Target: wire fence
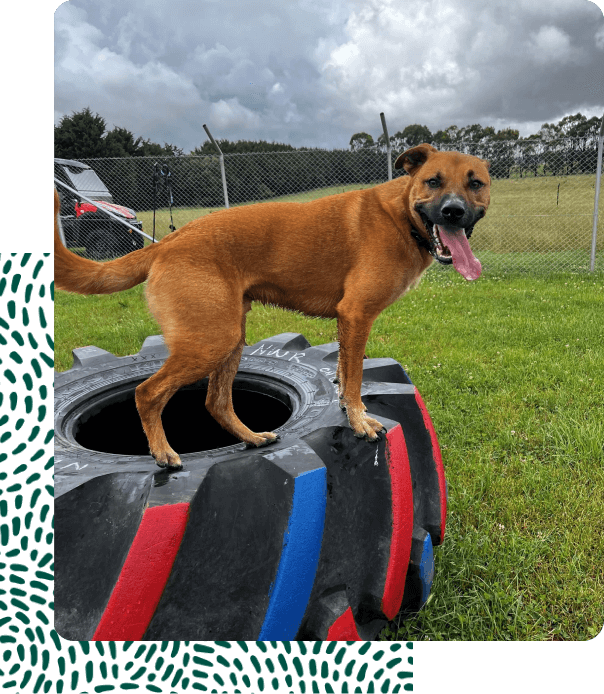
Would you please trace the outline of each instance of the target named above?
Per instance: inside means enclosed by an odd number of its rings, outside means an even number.
[[[479,222],[472,237],[472,248],[482,263],[484,273],[574,271],[589,271],[594,222],[594,202],[598,163],[598,137],[561,139],[549,144],[541,141],[494,141],[480,144],[464,142],[439,148],[465,152],[489,160],[492,180],[491,205],[485,219]],[[190,221],[226,206],[218,156],[186,156],[181,157],[100,159],[82,160],[83,168],[55,159],[55,178],[61,193],[63,223],[67,244],[74,251],[96,259],[116,257],[166,235]],[[370,187],[389,180],[386,148],[375,147],[358,150],[314,150],[223,155],[229,206],[269,201],[305,201],[345,191]],[[594,268],[604,271],[604,223],[599,215]],[[393,178],[405,173],[393,167],[398,153],[391,152]]]

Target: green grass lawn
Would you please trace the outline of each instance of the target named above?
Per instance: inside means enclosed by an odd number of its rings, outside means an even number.
[[[381,637],[396,640],[584,640],[595,636],[604,624],[604,437],[602,384],[604,380],[604,283],[602,274],[510,275],[493,272],[470,284],[451,269],[433,268],[427,272],[420,286],[382,313],[374,325],[366,350],[370,357],[390,356],[401,362],[425,399],[440,441],[448,483],[449,503],[445,544],[436,550],[436,577],[429,602],[417,616],[399,624],[394,621]],[[71,367],[71,348],[93,344],[122,356],[139,350],[145,337],[159,331],[144,302],[143,286],[116,295],[84,297],[57,292],[55,309],[56,369]],[[248,343],[285,331],[301,331],[313,345],[336,340],[336,322],[313,319],[256,304],[248,319]]]

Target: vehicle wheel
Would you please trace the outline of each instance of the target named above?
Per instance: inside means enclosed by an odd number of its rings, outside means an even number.
[[[62,224],[65,240],[65,244],[67,248],[72,248],[77,246],[77,235],[76,235],[73,222],[71,220],[67,221],[63,221],[64,218],[62,218]]]
[[[87,257],[93,260],[102,260],[112,257],[113,253],[106,231],[98,229],[92,229],[87,234],[85,240],[86,253]]]
[[[78,640],[371,640],[401,610],[419,610],[429,595],[433,571],[432,547],[443,542],[446,507],[445,482],[437,439],[421,397],[398,362],[386,358],[364,360],[363,396],[368,412],[380,418],[388,431],[377,444],[355,438],[339,405],[334,383],[338,343],[311,347],[302,334],[284,333],[245,347],[233,390],[234,410],[251,429],[278,431],[281,440],[261,449],[248,449],[219,427],[204,408],[207,379],[180,390],[169,403],[162,416],[169,442],[182,455],[183,471],[159,469],[150,456],[134,402],[134,388],[160,367],[168,355],[161,335],[147,338],[138,354],[119,358],[95,346],[75,349],[73,368],[55,376],[55,628],[64,638]]]

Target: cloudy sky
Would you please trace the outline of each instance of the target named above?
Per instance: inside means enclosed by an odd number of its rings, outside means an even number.
[[[120,126],[154,142],[175,144],[188,152],[206,139],[202,124],[207,123],[215,138],[279,141],[298,146],[347,147],[352,134],[363,130],[377,137],[381,132],[379,113],[385,111],[390,134],[418,122],[435,131],[453,124],[519,128],[522,137],[536,132],[543,122],[556,122],[571,113],[602,117],[604,110],[604,16],[599,6],[586,0],[153,0],[68,0],[55,12],[55,120],[88,106],[106,119],[109,128]]]

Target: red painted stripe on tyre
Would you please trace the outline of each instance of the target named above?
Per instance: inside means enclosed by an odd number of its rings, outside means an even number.
[[[351,608],[349,607],[332,625],[328,631],[326,641],[358,641],[362,640],[358,634]]]
[[[439,485],[441,518],[440,527],[440,543],[444,541],[447,508],[446,487],[444,467],[440,448],[432,421],[419,391],[415,387],[415,398],[421,410],[425,425],[430,435],[432,444],[433,456],[437,472]]]
[[[92,640],[132,641],[141,640],[157,607],[169,576],[187,524],[189,509],[189,503],[176,504],[149,508],[144,512],[141,522],[113,591]]]
[[[399,611],[403,596],[412,543],[413,523],[413,489],[408,455],[402,427],[398,424],[386,434],[386,458],[391,479],[392,531],[390,553],[382,602],[382,611],[389,620],[393,619]]]

